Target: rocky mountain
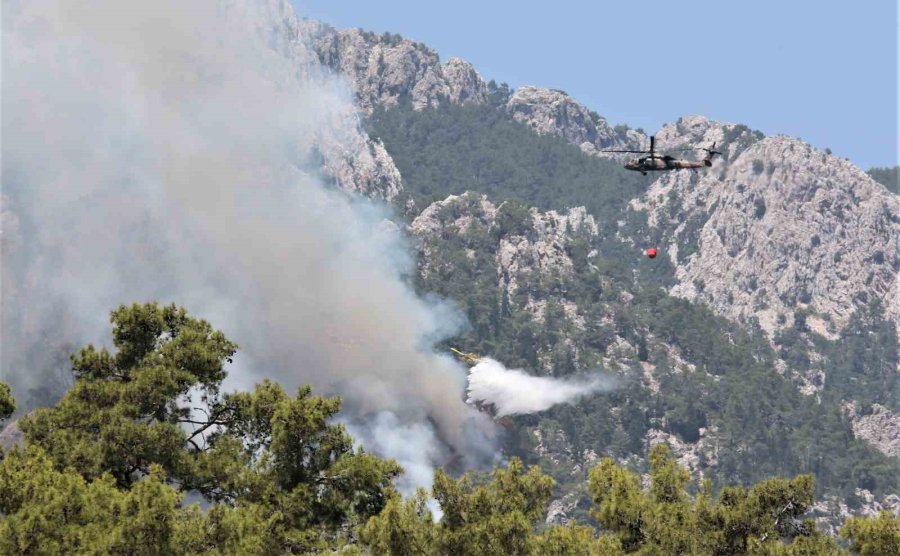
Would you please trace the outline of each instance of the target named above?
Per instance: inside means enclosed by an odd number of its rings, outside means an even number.
[[[434,50],[422,44],[391,34],[378,35],[355,28],[339,30],[312,20],[304,20],[301,25],[305,36],[310,38],[322,64],[332,68],[349,78],[359,106],[369,112],[377,105],[392,106],[403,100],[408,100],[417,109],[435,105],[444,100],[455,103],[484,102],[487,98],[487,85],[470,63],[458,58],[451,58],[442,64]]]
[[[588,154],[601,155],[600,150],[612,148],[627,149],[640,149],[648,144],[646,135],[625,126],[611,126],[605,118],[589,110],[562,91],[530,86],[523,86],[516,90],[506,105],[506,109],[513,119],[526,123],[540,134],[552,134],[560,137],[580,148]]]
[[[554,275],[569,276],[573,270],[573,263],[565,248],[570,235],[580,231],[593,236],[597,236],[597,226],[592,216],[586,213],[584,207],[574,207],[562,214],[555,211],[542,212],[532,207],[523,216],[520,231],[525,233],[505,235],[500,238],[496,253],[497,287],[504,290],[510,295],[514,295],[518,288],[518,278],[522,272],[536,272],[545,279]],[[472,219],[479,219],[478,224],[488,229],[500,227],[505,214],[484,195],[477,197],[478,206],[476,210],[470,210],[467,205],[472,202],[472,197],[452,195],[442,201],[434,203],[421,212],[409,227],[410,232],[424,240],[437,235],[462,234],[474,223]],[[437,270],[431,267],[435,262],[426,248],[421,259],[420,272],[427,275]]]
[[[350,105],[332,129],[321,129],[314,145],[307,145],[322,174],[332,179],[337,187],[372,197],[388,200],[394,199],[401,189],[401,177],[389,154],[377,140],[373,140],[361,127],[357,109]],[[322,74],[323,69],[320,58],[323,52],[320,43],[329,32],[336,34],[334,30],[318,22],[298,18],[287,0],[266,0],[260,8],[272,14],[272,21],[281,21],[282,25],[270,33],[271,44],[290,60],[300,73]],[[340,67],[339,71],[350,72],[350,66]]]
[[[580,405],[520,423],[539,444],[516,447],[559,470],[559,477],[575,480],[598,453],[612,453],[625,462],[655,442],[667,442],[695,476],[732,476],[740,480],[753,469],[734,459],[736,452],[763,467],[778,443],[806,443],[802,413],[810,411],[833,415],[820,395],[853,399],[852,386],[838,392],[822,389],[835,371],[823,342],[839,342],[852,316],[878,299],[888,320],[898,323],[898,198],[853,165],[790,137],[767,137],[742,125],[715,122],[691,115],[656,132],[659,150],[713,145],[724,153],[708,171],[659,174],[621,213],[613,237],[601,230],[609,224],[576,203],[551,209],[528,207],[533,184],[514,194],[505,184],[490,197],[481,192],[477,172],[467,195],[455,193],[412,212],[408,229],[419,243],[421,288],[460,302],[473,326],[464,347],[484,350],[538,373],[565,374],[598,365],[637,377],[628,395],[601,408]],[[511,93],[487,84],[467,63],[455,59],[442,64],[433,49],[393,35],[378,36],[357,30],[340,31],[305,21],[313,27],[320,61],[347,74],[365,112],[381,107],[424,113],[446,103],[462,106],[491,106],[504,118],[523,124],[540,136],[558,138],[594,158],[602,148],[635,148],[647,143],[644,133],[608,123],[561,91],[525,86]],[[773,406],[792,407],[792,428],[760,442],[772,446],[754,456],[744,438],[755,426],[736,409],[723,410],[755,380],[790,384],[793,391],[774,394]],[[896,412],[886,409],[850,415],[827,426],[872,444],[887,456],[894,457]],[[415,151],[441,152],[426,125],[411,150],[394,136],[386,152],[403,152],[404,168],[422,167]],[[635,267],[627,252],[655,241],[666,257],[654,267]],[[686,306],[664,299],[647,306],[643,289],[656,282],[671,296],[691,302]],[[757,352],[754,370],[729,370],[747,349]],[[603,419],[611,416],[610,428],[593,439],[584,420]],[[703,306],[743,327],[732,329],[699,308]],[[413,172],[405,186],[415,190],[429,173]],[[767,335],[760,341],[736,338],[758,327]],[[785,346],[784,333],[801,331],[801,342]],[[561,515],[578,505],[570,498],[558,504]],[[670,313],[672,327],[655,322]]]
[[[452,347],[493,357],[517,376],[534,384],[564,384],[577,393],[534,408],[501,413],[476,403],[500,432],[495,442],[482,443],[540,467],[557,481],[545,523],[597,523],[588,513],[587,473],[608,456],[650,483],[648,452],[663,443],[696,482],[709,480],[714,489],[807,473],[815,475],[818,502],[808,516],[831,533],[847,516],[900,510],[900,198],[853,165],[790,136],[767,137],[744,126],[689,115],[655,132],[660,150],[713,145],[723,153],[710,168],[645,176],[621,169],[620,158],[601,152],[608,148],[638,148],[647,144],[647,134],[608,121],[559,90],[526,86],[514,91],[483,79],[470,63],[455,57],[443,62],[432,48],[396,35],[343,30],[295,17],[287,0],[265,0],[284,22],[268,35],[300,72],[334,73],[351,86],[355,101],[299,148],[312,170],[339,190],[386,201],[395,211],[379,231],[406,236],[417,265],[400,278],[427,302],[435,296],[466,317],[447,317],[455,337],[420,342],[441,353]],[[18,250],[26,228],[0,195],[3,257]],[[22,441],[15,420],[0,432],[0,447],[7,448]],[[428,452],[409,442],[423,460],[422,477],[432,478]],[[650,245],[660,248],[661,257],[649,260],[642,251]],[[363,311],[386,323],[385,310]],[[57,354],[58,346],[41,345],[39,351]],[[67,360],[51,367],[71,370]],[[16,335],[30,332],[15,323]],[[449,333],[436,325],[435,337]]]
[[[849,499],[861,512],[892,506],[897,488],[881,479],[849,485],[850,467],[896,466],[897,411],[853,392],[854,376],[838,376],[830,359],[842,348],[848,323],[878,300],[895,329],[900,315],[898,198],[847,161],[787,136],[766,137],[742,125],[715,122],[691,115],[656,132],[659,150],[712,145],[724,153],[708,171],[664,173],[631,198],[613,226],[576,202],[541,210],[527,205],[538,184],[528,184],[521,195],[483,194],[484,175],[474,172],[469,194],[452,193],[429,205],[400,207],[408,216],[408,231],[419,244],[419,288],[455,300],[468,315],[472,330],[454,342],[468,349],[485,351],[537,373],[564,375],[601,365],[629,378],[622,392],[555,409],[535,418],[512,419],[510,426],[524,433],[509,449],[549,468],[567,489],[548,519],[562,522],[579,507],[577,490],[586,468],[602,453],[640,467],[646,446],[665,441],[695,476],[747,482],[757,474],[800,472],[815,464],[825,493],[820,517],[844,515]],[[358,29],[338,30],[314,21],[298,21],[297,33],[311,39],[318,60],[349,79],[360,109],[369,115],[378,109],[424,113],[445,105],[491,107],[505,119],[522,124],[539,136],[557,138],[590,157],[604,157],[603,148],[639,148],[648,142],[645,133],[609,123],[559,90],[527,86],[513,92],[485,81],[468,62],[452,58],[443,63],[433,49],[393,34],[376,35]],[[391,157],[402,150],[405,167],[416,167],[415,150],[442,149],[440,142],[425,134],[413,146],[369,137],[345,150],[323,148],[323,169],[339,186],[390,199],[400,199],[401,190],[421,188],[422,173],[402,174]],[[651,266],[628,256],[652,241],[666,256]],[[840,372],[869,373],[867,363],[850,362]],[[841,380],[852,386],[834,392],[822,385]],[[886,376],[882,370],[867,382],[870,392]],[[884,382],[882,390],[890,400],[893,382]],[[855,436],[852,451],[840,447]],[[661,294],[647,292],[658,285],[666,290]],[[854,410],[836,408],[842,401]]]
[[[348,136],[335,137],[326,135],[320,138],[317,148],[320,156],[320,169],[323,174],[333,179],[337,187],[375,198],[381,198],[389,201],[395,198],[402,189],[401,175],[394,162],[382,143],[370,137],[357,127],[359,133],[353,133]]]
[[[622,462],[641,466],[639,458],[645,447],[664,441],[695,479],[777,473],[770,458],[787,445],[797,445],[776,458],[804,468],[803,458],[811,458],[830,468],[839,462],[835,450],[846,450],[847,437],[857,436],[856,451],[866,442],[891,458],[897,439],[894,413],[874,403],[864,414],[845,411],[849,421],[834,420],[834,404],[803,395],[793,377],[779,375],[776,354],[744,333],[684,302],[644,301],[647,292],[627,281],[592,245],[600,235],[595,219],[580,206],[565,212],[529,209],[510,201],[497,204],[482,194],[453,195],[426,208],[408,226],[420,248],[419,270],[424,289],[457,301],[469,316],[472,331],[453,343],[539,373],[559,376],[597,367],[617,372],[628,386],[618,393],[550,410],[538,417],[513,419],[511,426],[522,429],[527,442],[507,446],[512,453],[531,458],[550,469],[565,488],[549,519],[561,523],[578,512],[579,500],[573,493],[588,467],[601,455],[612,455]],[[892,491],[869,492],[872,504],[863,504],[861,512],[890,506]],[[822,511],[838,508],[845,499],[832,497]],[[817,455],[808,455],[810,435],[815,439]],[[823,528],[838,518],[822,513]],[[831,490],[824,476],[821,480],[826,493]]]
[[[884,454],[893,457],[900,457],[900,415],[886,407],[879,404],[872,404],[864,414],[857,403],[850,402],[843,406],[845,413],[850,417],[854,434],[858,437],[864,439]]]
[[[354,28],[339,30],[312,20],[303,20],[302,31],[312,40],[320,61],[349,78],[359,106],[369,112],[376,106],[395,106],[405,99],[416,109],[435,106],[442,101],[458,104],[487,102],[489,95],[488,85],[469,62],[453,56],[442,64],[437,53],[425,45],[388,33],[380,35]],[[639,148],[646,143],[646,135],[625,126],[612,126],[600,115],[587,109],[562,91],[524,85],[510,96],[505,108],[514,120],[527,123],[539,133],[557,135],[593,154],[603,148]]]
[[[805,319],[813,331],[831,338],[842,329],[855,309],[875,299],[881,300],[891,318],[900,325],[900,200],[854,165],[793,138],[782,136],[760,138],[732,124],[720,124],[701,117],[690,117],[664,127],[657,135],[661,150],[690,144],[702,146],[723,145],[726,153],[707,173],[670,173],[660,177],[632,207],[647,213],[650,226],[662,228],[669,258],[676,269],[677,284],[670,289],[674,295],[702,301],[723,315],[745,324],[754,318],[768,334],[793,325],[798,310],[810,314]]]
[[[875,297],[883,301],[891,318],[900,325],[900,245],[900,201],[852,164],[789,137],[764,138],[741,125],[717,123],[696,115],[665,126],[656,134],[660,150],[717,144],[726,152],[710,172],[663,174],[632,207],[647,214],[650,225],[661,229],[678,282],[670,290],[675,295],[708,303],[720,314],[746,324],[753,318],[769,334],[793,325],[796,310],[812,313],[807,320],[815,332],[833,338],[857,307]],[[349,77],[361,108],[370,112],[377,105],[392,106],[406,98],[416,110],[445,101],[462,104],[487,102],[488,93],[485,81],[469,63],[455,57],[442,64],[437,53],[426,46],[395,35],[377,35],[357,29],[338,30],[316,22],[303,21],[304,31],[314,37],[315,50],[322,62]],[[516,89],[503,107],[514,120],[527,124],[538,133],[559,136],[592,156],[607,148],[639,148],[646,145],[646,134],[621,126],[614,127],[560,90],[526,86]],[[391,199],[398,192],[398,174],[381,146],[376,143],[359,150],[356,166],[345,159],[325,166],[342,184],[366,183]],[[832,235],[836,241],[821,242]]]

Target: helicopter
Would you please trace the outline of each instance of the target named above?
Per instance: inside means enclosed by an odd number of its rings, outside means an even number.
[[[477,364],[482,358],[479,354],[464,352],[451,347],[450,350],[456,355],[458,359],[468,364],[473,365]]]
[[[712,156],[723,154],[715,149],[715,142],[710,149],[702,148],[681,149],[681,151],[694,150],[705,150],[707,154],[703,160],[697,161],[676,158],[669,155],[660,155],[655,152],[655,137],[650,135],[650,150],[604,150],[600,152],[633,153],[646,153],[650,155],[629,160],[624,165],[625,170],[640,171],[644,176],[649,171],[666,171],[684,169],[694,169],[712,166]]]

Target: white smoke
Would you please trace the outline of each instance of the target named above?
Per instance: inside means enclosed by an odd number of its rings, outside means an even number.
[[[352,422],[346,422],[347,429],[356,440],[368,450],[378,453],[389,453],[404,469],[404,475],[398,479],[397,487],[403,494],[412,494],[416,488],[425,485],[432,485],[434,477],[434,461],[446,461],[448,454],[444,453],[432,427],[426,422],[403,423],[392,412],[381,412],[370,419],[362,426]]]
[[[362,430],[371,424],[385,456],[416,445],[421,461],[432,465],[451,453],[473,466],[494,456],[493,424],[463,401],[465,371],[450,358],[434,354],[431,345],[457,330],[461,319],[446,306],[416,297],[404,281],[415,269],[403,236],[380,225],[390,214],[386,206],[323,186],[312,164],[319,146],[359,142],[360,133],[348,83],[323,71],[305,42],[288,4],[280,0],[260,4],[251,0],[133,1],[4,0],[2,59],[2,348],[0,372],[20,392],[53,380],[47,372],[62,351],[109,337],[108,311],[120,304],[152,300],[177,303],[214,324],[242,346],[227,386],[244,388],[267,376],[291,389],[310,382],[318,393],[343,395],[346,417]],[[385,414],[398,426],[381,426]]]
[[[490,404],[494,406],[498,418],[506,415],[534,413],[545,410],[558,404],[572,402],[580,397],[600,391],[609,391],[615,387],[615,381],[612,377],[604,376],[576,379],[564,379],[529,375],[521,369],[508,369],[498,361],[488,358],[483,358],[469,371],[468,388],[468,404]]]

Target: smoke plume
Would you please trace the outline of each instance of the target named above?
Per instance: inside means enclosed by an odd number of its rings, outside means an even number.
[[[461,321],[451,308],[416,297],[403,279],[415,270],[403,235],[381,224],[390,214],[386,206],[321,184],[315,162],[320,145],[358,144],[361,133],[347,82],[323,70],[307,45],[289,6],[284,1],[216,0],[93,1],[4,1],[2,59],[2,379],[12,383],[17,394],[53,383],[60,354],[88,342],[103,343],[109,336],[108,311],[119,304],[154,300],[174,302],[213,323],[241,346],[227,386],[245,388],[268,376],[292,389],[309,382],[321,393],[343,395],[345,419],[377,438],[387,457],[404,450],[407,465],[430,466],[451,455],[473,466],[493,456],[492,423],[464,402],[465,371],[450,358],[433,353],[431,345],[455,331]]]
[[[483,358],[470,370],[468,384],[468,402],[474,404],[490,404],[494,406],[498,418],[506,415],[534,413],[545,410],[557,404],[573,402],[580,397],[600,391],[608,391],[613,389],[615,385],[613,377],[597,376],[587,379],[561,379],[546,377],[532,376],[519,369],[508,369],[499,362],[489,358]]]

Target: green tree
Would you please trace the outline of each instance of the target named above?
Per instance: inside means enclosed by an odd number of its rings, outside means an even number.
[[[639,476],[616,465],[612,459],[605,459],[590,472],[590,491],[596,506],[592,514],[604,530],[612,531],[620,541],[625,551],[646,554],[731,554],[758,553],[802,553],[807,548],[836,550],[836,545],[820,537],[811,522],[800,519],[813,502],[814,484],[811,475],[802,475],[792,480],[769,479],[750,488],[733,487],[725,488],[717,498],[712,496],[710,485],[703,485],[696,497],[692,498],[687,491],[690,474],[675,463],[664,444],[658,444],[650,451],[651,476],[649,489],[642,489]]]
[[[853,517],[848,520],[839,533],[850,541],[850,547],[853,552],[862,556],[870,556],[896,554],[900,554],[900,517],[893,515],[887,511],[883,511],[876,517]]]
[[[577,524],[540,528],[539,524],[545,514],[555,482],[535,466],[527,470],[520,460],[513,458],[505,469],[495,469],[489,481],[478,483],[471,474],[455,480],[441,470],[437,472],[432,493],[442,512],[441,521],[435,522],[427,504],[427,494],[423,489],[405,501],[396,496],[389,502],[381,514],[369,520],[361,532],[361,542],[376,554],[407,555],[419,554],[460,555],[523,555],[622,554],[618,541],[610,537],[596,538],[592,527]]]
[[[16,403],[14,398],[11,393],[10,387],[4,383],[0,383],[0,421],[4,420],[9,418],[15,410]]]
[[[10,387],[5,383],[0,382],[0,424],[11,416],[15,410],[16,406],[15,398],[12,395]],[[3,451],[0,447],[0,457],[3,457]]]
[[[204,321],[190,317],[182,308],[146,304],[120,307],[112,312],[114,353],[88,346],[72,358],[76,382],[56,407],[40,409],[20,422],[29,448],[27,454],[14,452],[2,462],[4,474],[14,469],[45,469],[43,482],[34,487],[53,500],[74,503],[96,491],[113,501],[115,491],[127,497],[121,503],[137,509],[150,497],[194,524],[200,535],[183,539],[202,553],[205,547],[230,547],[241,554],[317,550],[345,543],[349,530],[380,512],[393,493],[393,481],[402,470],[396,463],[353,449],[352,439],[343,427],[331,421],[340,409],[340,399],[313,396],[309,387],[300,388],[296,397],[289,396],[280,386],[265,380],[251,392],[219,393],[226,366],[238,347]],[[18,545],[39,546],[45,536],[37,527],[15,525],[39,520],[53,530],[53,517],[37,517],[53,511],[54,503],[20,496],[16,479],[0,482],[0,497],[13,500],[3,509],[8,529]],[[195,490],[216,504],[209,512],[181,509],[179,492]],[[130,526],[124,534],[136,535],[134,542],[154,546],[152,526],[173,522],[170,517],[147,518],[148,533]],[[61,504],[62,523],[81,510]],[[158,538],[174,538],[176,531],[166,530]],[[147,512],[163,512],[155,506],[148,506]],[[137,525],[137,516],[128,522]]]
[[[0,511],[4,516],[0,524],[0,552],[7,554],[51,554],[85,552],[142,554],[171,553],[174,549],[172,542],[180,525],[178,504],[181,497],[173,488],[164,484],[161,466],[153,465],[148,475],[136,483],[130,491],[118,490],[112,475],[105,474],[89,482],[72,470],[57,471],[42,448],[30,447],[26,451],[15,450],[5,458],[0,468]]]
[[[530,535],[536,523],[542,516],[552,493],[554,481],[535,466],[526,471],[520,460],[513,458],[506,469],[495,469],[491,482],[474,486],[468,476],[455,480],[440,470],[436,475],[433,493],[443,512],[438,543],[438,551],[445,554],[527,554]]]
[[[438,469],[431,494],[441,511],[436,522],[424,489],[405,500],[392,488],[400,466],[357,449],[343,427],[334,423],[341,400],[314,396],[307,386],[291,397],[277,384],[265,380],[251,391],[223,394],[218,391],[236,347],[206,322],[189,317],[183,309],[148,304],[117,308],[112,314],[115,353],[89,346],[72,359],[77,383],[56,407],[43,409],[21,422],[27,442],[0,459],[0,554],[96,553],[101,554],[279,554],[321,552],[393,554],[740,554],[811,555],[848,553],[802,517],[812,505],[815,487],[812,475],[766,479],[752,486],[726,486],[717,495],[708,481],[696,487],[662,444],[649,453],[650,483],[606,457],[589,473],[588,488],[594,503],[591,513],[603,532],[573,521],[562,527],[542,524],[557,483],[551,477],[513,457],[505,468],[455,478]],[[900,550],[900,518],[883,513],[877,517],[849,519],[841,531],[855,554],[894,554]],[[715,369],[717,360],[753,353],[752,345],[735,335],[735,353],[719,346],[698,361]],[[663,322],[658,330],[703,353],[705,329],[675,331]],[[554,431],[584,425],[571,407],[543,421]],[[0,417],[11,415],[15,405],[7,386],[0,384]],[[737,404],[727,408],[749,424],[759,417],[753,407]],[[779,386],[753,375],[764,398],[777,399]],[[187,491],[200,492],[210,504],[206,509],[183,503]],[[861,469],[838,465],[833,472],[854,475]],[[768,416],[787,409],[774,405],[763,410]],[[612,441],[618,427],[599,430]],[[599,403],[596,410],[608,413],[609,404]]]
[[[432,514],[427,505],[428,495],[424,489],[418,489],[414,496],[404,501],[398,494],[390,499],[379,516],[371,518],[360,532],[360,539],[376,554],[389,554],[397,556],[407,556],[433,553],[437,542],[437,527],[434,522]]]

